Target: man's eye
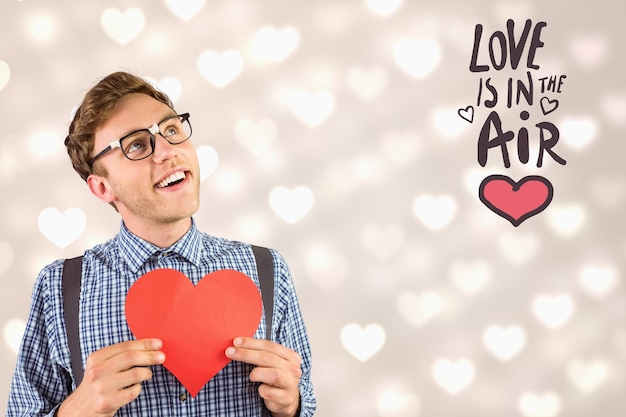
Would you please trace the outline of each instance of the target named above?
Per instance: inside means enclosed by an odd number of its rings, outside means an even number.
[[[165,133],[164,131],[165,136],[172,136],[178,134],[178,129],[174,126],[170,126],[166,128]]]

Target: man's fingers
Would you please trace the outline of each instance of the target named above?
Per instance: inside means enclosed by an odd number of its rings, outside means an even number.
[[[297,363],[299,368],[302,359],[299,354],[291,349],[276,343],[267,340],[242,337],[236,337],[233,342],[233,347],[229,347],[226,351],[226,356],[232,359],[260,366],[269,366],[276,365],[276,357],[292,363]]]

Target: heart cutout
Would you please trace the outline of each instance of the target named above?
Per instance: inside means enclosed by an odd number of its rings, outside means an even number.
[[[543,211],[551,202],[553,195],[553,189],[552,185],[546,178],[539,176],[527,176],[516,182],[504,175],[490,175],[481,182],[479,189],[479,198],[490,210],[511,222],[516,227],[527,219]]]
[[[186,275],[173,269],[157,269],[143,275],[129,289],[125,304],[126,321],[136,338],[158,338],[162,340],[166,359],[163,365],[177,378],[194,398],[206,383],[231,361],[225,355],[226,348],[231,346],[234,338],[240,336],[253,336],[260,322],[262,313],[262,302],[259,290],[251,278],[240,272],[227,269],[207,274],[195,287]]]

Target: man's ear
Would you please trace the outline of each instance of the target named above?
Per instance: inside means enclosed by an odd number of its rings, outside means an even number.
[[[91,192],[98,198],[104,202],[111,204],[115,200],[115,195],[108,182],[106,178],[95,174],[91,174],[87,179],[87,184]]]

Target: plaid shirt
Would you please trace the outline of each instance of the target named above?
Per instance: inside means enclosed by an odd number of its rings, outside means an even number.
[[[183,272],[196,285],[207,273],[222,269],[233,269],[243,272],[259,284],[255,261],[250,245],[213,237],[198,231],[194,221],[185,236],[169,248],[160,249],[132,234],[123,224],[119,234],[109,241],[86,251],[84,255],[80,302],[80,339],[83,367],[89,354],[109,345],[134,339],[125,319],[124,309],[125,297],[131,285],[146,272],[159,268],[171,268]],[[57,260],[41,271],[34,287],[31,308],[11,387],[6,416],[52,416],[58,407],[76,386],[72,374],[62,306],[62,278],[63,260]],[[153,378],[142,384],[142,392],[136,400],[119,409],[116,416],[182,416],[261,417],[262,401],[257,392],[258,384],[251,383],[248,378],[252,365],[231,361],[192,398],[174,376],[162,366],[153,367]],[[299,387],[302,401],[301,417],[313,416],[316,405],[310,378],[311,359],[309,342],[289,270],[281,255],[272,250],[275,268],[274,314],[272,324],[272,340],[296,351],[302,356],[302,376]],[[265,316],[253,337],[261,339],[265,337]]]

